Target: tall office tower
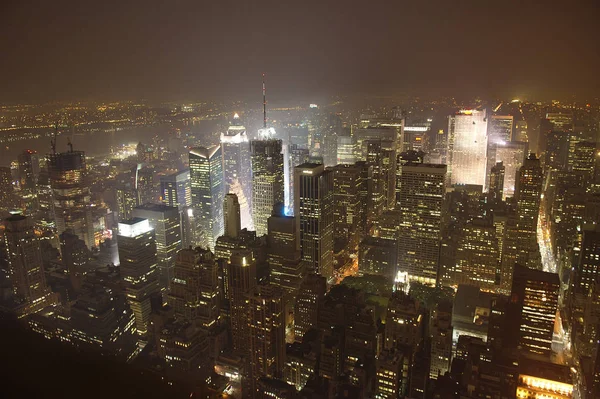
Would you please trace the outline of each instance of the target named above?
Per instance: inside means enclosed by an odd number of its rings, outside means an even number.
[[[551,143],[549,135],[553,132],[559,132],[559,134],[555,134],[555,138],[569,135],[573,130],[573,113],[547,113],[540,123],[540,129],[538,141],[538,151],[541,153],[547,153],[548,150],[554,151],[556,147],[553,149],[546,146]]]
[[[40,172],[40,161],[39,156],[36,151],[30,150],[26,150],[18,155],[18,167],[19,181],[21,188],[33,192],[37,191],[36,190]]]
[[[166,176],[161,176],[160,181],[162,202],[167,205],[172,207],[176,207],[180,210],[183,210],[183,208],[192,204],[191,199],[190,172],[189,170],[185,170]]]
[[[182,248],[181,227],[181,216],[177,207],[168,206],[163,204],[155,204],[147,203],[133,209],[132,214],[133,218],[138,218],[147,219],[155,234],[158,265],[158,280],[162,290],[168,290],[173,276],[173,269],[177,252]]]
[[[585,183],[589,191],[591,189],[590,184],[593,181],[596,168],[596,143],[584,141],[580,141],[575,145],[570,164],[571,164],[571,170],[575,173],[583,175]]]
[[[40,172],[40,161],[37,152],[30,150],[26,150],[18,156],[18,174],[20,189],[21,189],[20,196],[23,201],[23,207],[28,214],[34,213],[38,210],[39,206],[37,195],[37,188]]]
[[[268,251],[267,258],[271,274],[271,282],[280,287],[293,297],[297,294],[304,275],[303,264],[301,260],[301,254],[300,241],[298,235],[297,218],[292,216],[286,216],[284,212],[284,208],[283,204],[277,204],[268,220],[268,233],[267,237],[268,247]]]
[[[137,332],[141,336],[146,336],[150,319],[151,307],[151,296],[158,293],[160,289],[156,273],[157,263],[158,262],[155,235],[154,231],[150,226],[149,219],[134,218],[118,223],[118,250],[120,262],[121,274],[125,283],[127,299],[134,314]]]
[[[395,291],[392,295],[388,303],[385,326],[385,339],[384,348],[388,350],[396,348],[401,345],[406,345],[410,347],[415,351],[422,338],[423,329],[422,312],[419,306],[419,302],[402,291]]]
[[[58,304],[58,297],[47,288],[39,239],[35,234],[32,219],[18,214],[14,214],[4,220],[4,242],[6,246],[8,265],[7,271],[12,287],[14,310],[18,317],[23,317],[41,310],[45,307]]]
[[[578,347],[581,340],[579,335],[583,333],[596,343],[596,338],[600,338],[586,332],[585,324],[594,324],[594,318],[590,313],[599,312],[600,308],[593,309],[593,303],[589,303],[590,297],[597,296],[598,283],[600,282],[600,226],[593,224],[582,226],[583,236],[580,247],[581,249],[577,260],[575,260],[569,281],[568,300],[568,305],[571,322],[572,336]],[[583,347],[589,346],[589,339],[582,346]]]
[[[356,159],[364,161],[367,160],[368,151],[367,142],[370,141],[380,141],[391,142],[392,144],[390,148],[398,146],[398,132],[396,128],[392,127],[368,127],[364,128],[354,129],[353,134],[356,144]]]
[[[391,282],[396,278],[396,273],[398,250],[396,239],[389,239],[378,237],[367,237],[360,242],[358,252],[358,269],[362,274],[366,274],[384,276]]]
[[[336,164],[353,164],[356,160],[355,153],[356,155],[356,145],[354,139],[349,132],[345,132],[345,134],[337,136],[337,147]]]
[[[388,399],[405,397],[406,391],[408,384],[409,367],[411,366],[412,360],[409,356],[401,351],[383,351],[376,359],[375,398]]]
[[[303,280],[297,296],[294,311],[294,331],[295,341],[302,342],[304,336],[307,331],[317,325],[318,319],[318,312],[327,290],[327,281],[323,276],[310,273]]]
[[[367,208],[368,209],[367,220],[367,224],[371,225],[387,207],[387,174],[384,170],[383,159],[383,146],[381,140],[364,140],[363,145],[366,149],[366,162],[372,169],[371,179],[369,182],[369,196]]]
[[[196,236],[193,240],[194,244],[213,250],[216,239],[223,234],[223,204],[224,194],[221,146],[214,146],[210,148],[200,147],[191,149],[189,153],[191,192],[194,217],[196,225],[193,230]]]
[[[538,219],[543,181],[543,174],[539,159],[534,154],[530,154],[525,161],[522,167],[518,170],[516,178],[515,196],[517,207],[517,225],[521,240],[528,240],[527,245],[532,245],[536,243],[536,239]]]
[[[528,143],[520,142],[509,142],[502,144],[498,144],[495,149],[495,162],[502,162],[505,168],[503,192],[503,196],[502,199],[513,196],[515,188],[515,177],[517,172],[522,165],[528,153]]]
[[[546,135],[544,158],[544,164],[545,170],[563,170],[567,168],[567,164],[569,149],[570,132],[551,130]]]
[[[488,191],[490,199],[494,201],[502,201],[503,197],[505,176],[505,171],[506,169],[503,162],[497,162],[496,165],[491,168],[490,177],[489,187]]]
[[[410,279],[433,285],[437,283],[438,268],[441,237],[442,210],[445,193],[446,165],[430,164],[409,164],[403,165],[401,174],[397,209],[401,211],[398,238],[398,271],[408,273]]]
[[[6,167],[0,167],[0,210],[7,212],[11,210],[13,203],[13,197],[14,191],[12,181],[12,176],[10,168]]]
[[[480,219],[476,219],[462,227],[457,249],[456,260],[456,267],[454,271],[453,285],[465,284],[477,286],[487,291],[492,291],[496,289],[500,281],[500,260],[499,241],[496,235],[496,227],[491,223]]]
[[[480,185],[485,188],[487,157],[486,159],[487,145],[487,119],[485,110],[462,110],[455,115],[449,117],[448,138],[448,171],[451,185],[464,184]]]
[[[325,170],[323,164],[306,163],[295,167],[294,208],[294,214],[298,219],[299,236],[301,241],[302,257],[307,267],[306,271],[323,275],[328,280],[333,277],[334,211],[334,196],[333,171]]]
[[[251,199],[252,195],[250,153],[249,141],[246,130],[238,114],[235,114],[226,132],[222,134],[220,140],[222,149],[223,165],[224,187],[225,193],[233,193],[237,195],[241,205],[241,220],[243,228],[251,228],[252,222],[250,213],[251,209]]]
[[[283,377],[283,369],[285,362],[285,350],[286,346],[285,337],[285,310],[284,292],[280,287],[271,284],[267,285],[259,285],[248,297],[248,319],[250,343],[249,348],[252,383],[262,377],[279,378]],[[251,383],[254,393],[257,386]]]
[[[519,120],[515,122],[515,124],[513,134],[513,141],[522,142],[529,142],[528,131],[527,132],[528,126],[527,121],[523,120]]]
[[[250,344],[247,299],[249,294],[253,293],[257,285],[256,274],[256,261],[251,250],[235,250],[227,263],[228,296],[230,307],[230,321],[233,351],[242,355],[246,355]]]
[[[507,115],[492,115],[488,124],[487,156],[486,183],[489,183],[489,176],[491,169],[496,163],[496,147],[502,145],[511,141],[513,134],[513,116]]]
[[[237,195],[232,193],[229,193],[225,195],[223,207],[224,206],[223,212],[224,214],[224,235],[231,238],[236,238],[239,236],[241,229],[241,223],[240,206]]]
[[[444,375],[450,368],[450,364],[452,356],[452,348],[453,344],[452,339],[453,335],[452,318],[452,307],[448,304],[438,304],[437,308],[434,312],[433,320],[431,330],[431,360],[429,376],[434,379]]]
[[[86,266],[92,258],[91,252],[86,246],[84,241],[80,239],[75,235],[67,231],[59,235],[60,243],[60,248],[63,265],[68,274],[72,289],[77,293],[81,289]]]
[[[290,204],[285,204],[289,211],[293,212],[293,199],[295,195],[293,189],[294,191],[294,171],[295,167],[301,164],[308,162],[310,157],[309,150],[306,148],[300,147],[295,144],[291,144],[288,149],[288,172],[289,176],[288,187],[289,194]]]
[[[58,234],[62,234],[65,230],[69,230],[83,240],[90,249],[94,246],[94,233],[91,209],[91,195],[86,180],[87,172],[85,156],[84,152],[71,150],[63,153],[52,153],[47,156],[47,164],[53,196],[53,210]]]
[[[127,183],[119,184],[115,187],[115,201],[117,205],[118,220],[127,220],[131,218],[133,210],[137,204],[138,201],[137,196],[135,189],[132,185]]]
[[[514,324],[510,335],[518,338],[518,344],[522,349],[536,354],[549,355],[552,350],[552,341],[558,303],[560,284],[558,274],[549,273],[524,267],[519,265],[515,265],[513,275],[511,295],[511,301],[515,314],[510,319]]]
[[[142,164],[138,164],[135,170],[135,186],[137,197],[137,205],[142,205],[148,203],[153,203],[157,201],[157,196],[156,189],[154,182],[155,171],[153,167],[142,167]]]
[[[210,250],[199,248],[193,249],[183,249],[177,253],[171,287],[168,296],[168,303],[174,310],[175,315],[197,325],[206,330],[214,327],[220,323],[220,288],[218,276],[219,266],[215,257]]]
[[[252,140],[250,144],[251,151],[252,171],[252,214],[254,222],[254,226],[258,236],[267,235],[267,219],[271,214],[273,207],[276,203],[284,203],[284,163],[281,140]]]
[[[367,203],[363,202],[360,193],[367,190],[363,186],[368,183],[362,177],[363,169],[360,164],[353,164],[351,165],[341,164],[333,167],[334,193],[334,238],[339,248],[344,248],[349,242],[353,249],[359,243],[362,238],[364,229],[360,229],[366,222]]]

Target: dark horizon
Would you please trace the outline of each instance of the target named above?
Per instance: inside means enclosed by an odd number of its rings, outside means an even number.
[[[3,81],[1,102],[69,100],[147,99],[155,101],[233,100],[254,101],[260,94],[262,72],[267,74],[270,101],[297,99],[310,100],[339,95],[367,95],[396,96],[407,95],[503,98],[523,97],[539,99],[570,98],[588,99],[596,97],[600,86],[600,55],[595,24],[600,8],[594,1],[581,0],[570,3],[567,8],[554,3],[543,6],[513,1],[495,3],[470,1],[452,2],[434,0],[425,5],[408,2],[364,5],[357,1],[321,3],[313,0],[291,4],[269,1],[259,3],[224,1],[208,5],[187,1],[144,1],[88,3],[65,0],[53,2],[8,0],[0,8],[0,46],[3,56],[0,71]]]

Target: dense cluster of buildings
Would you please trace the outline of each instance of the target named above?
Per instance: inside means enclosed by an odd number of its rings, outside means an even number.
[[[397,108],[353,119],[311,107],[302,122],[267,128],[267,117],[258,135],[249,134],[237,113],[213,146],[169,136],[168,146],[138,144],[135,158],[92,168],[81,150],[55,151],[43,157],[31,150],[21,153],[14,169],[0,168],[0,208],[8,213],[2,234],[4,270],[2,309],[18,316],[33,330],[46,337],[158,370],[169,382],[196,389],[203,386],[208,397],[283,398],[591,398],[600,397],[600,171],[597,145],[598,115],[573,107],[556,106],[542,114],[514,101],[502,107],[463,109],[447,117],[447,125],[435,133],[431,117],[408,117]],[[537,144],[531,139],[535,114],[539,128]]]

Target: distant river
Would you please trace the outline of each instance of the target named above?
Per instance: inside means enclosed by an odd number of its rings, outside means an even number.
[[[111,147],[123,144],[136,143],[142,141],[150,144],[153,137],[158,134],[162,137],[166,137],[168,133],[174,131],[175,127],[171,124],[162,124],[164,125],[128,127],[118,131],[111,130],[107,131],[81,132],[69,133],[65,130],[57,139],[57,151],[67,151],[67,138],[70,136],[74,149],[84,151],[89,155],[95,156],[108,154]],[[41,154],[45,154],[51,152],[50,138],[45,135],[51,133],[53,129],[26,129],[30,132],[34,131],[43,133],[42,137],[33,139],[22,139],[0,144],[0,166],[9,166],[12,160],[16,160],[19,153],[27,149],[34,150]],[[178,124],[183,134],[189,133],[194,135],[207,137],[213,135],[218,129],[218,121],[206,120],[189,125]],[[8,133],[0,132],[0,135]]]

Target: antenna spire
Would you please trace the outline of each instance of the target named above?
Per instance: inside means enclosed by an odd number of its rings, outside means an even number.
[[[267,123],[266,104],[266,92],[265,79],[265,75],[263,72],[262,76],[263,80],[262,84],[263,100],[263,106],[264,126],[263,126],[266,130],[267,126]]]

